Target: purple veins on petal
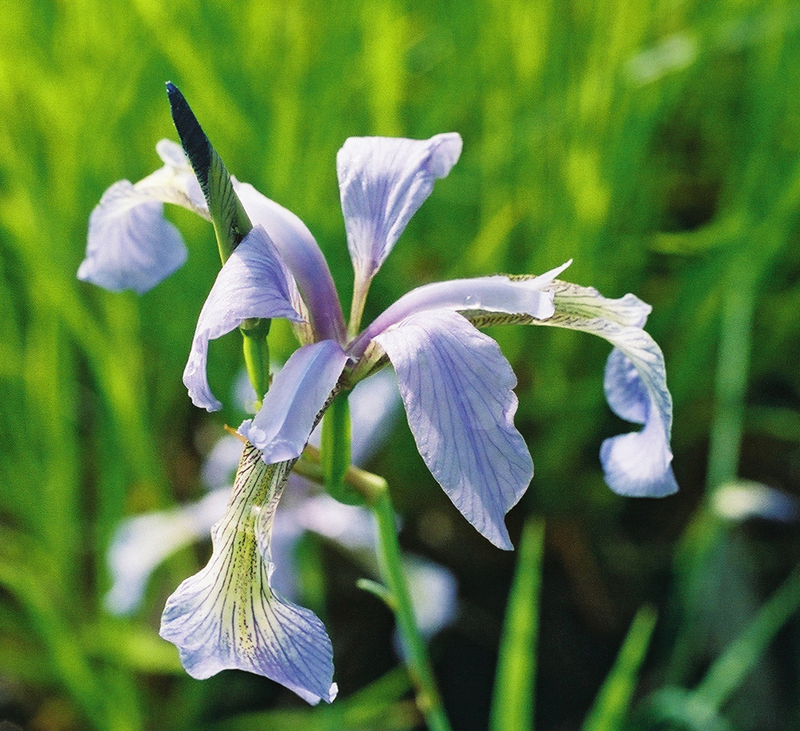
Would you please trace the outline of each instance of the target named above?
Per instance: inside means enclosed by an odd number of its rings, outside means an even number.
[[[614,346],[607,363],[605,378],[605,393],[610,406],[621,418],[644,425],[643,430],[607,439],[602,444],[600,454],[607,484],[620,495],[658,497],[674,493],[678,489],[671,466],[672,458],[670,443],[672,416],[672,401],[666,382],[666,371],[663,354],[654,339],[642,329],[651,307],[630,293],[619,299],[604,298],[596,289],[562,282],[554,282],[556,313],[550,319],[536,324],[579,330],[602,337]]]
[[[513,548],[503,518],[524,493],[533,475],[533,466],[526,444],[512,422],[518,401],[512,389],[516,384],[514,373],[495,341],[481,333],[459,314],[444,309],[415,314],[374,338],[386,352],[395,369],[409,424],[420,453],[431,472],[466,519],[491,542],[502,548]]]
[[[634,364],[625,355],[620,349],[614,348],[607,359],[604,380],[604,388],[607,401],[612,411],[624,420],[636,423],[643,424],[647,421],[651,399]]]
[[[289,460],[299,456],[307,443],[317,417],[334,389],[348,359],[347,355],[336,341],[326,340],[321,342],[304,346],[295,351],[275,378],[271,387],[264,399],[262,407],[253,419],[244,421],[237,431],[262,451],[265,462],[269,463]]]
[[[553,293],[545,288],[551,283],[552,278],[541,277],[515,280],[503,275],[455,280],[433,283],[419,287],[404,295],[390,306],[369,325],[353,344],[350,351],[358,356],[374,336],[409,316],[418,312],[441,309],[457,311],[485,311],[529,316],[538,319],[547,319],[554,313]],[[561,271],[567,264],[557,270]]]
[[[310,703],[315,704],[321,699],[331,703],[338,691],[332,680],[333,671],[331,643],[321,622],[312,612],[282,599],[271,587],[272,564],[270,550],[273,517],[291,465],[265,465],[257,448],[246,445],[226,514],[212,529],[213,554],[208,564],[197,574],[184,581],[168,600],[162,618],[160,635],[178,647],[182,664],[192,677],[203,679],[229,668],[236,668],[266,676],[292,690]]]
[[[245,320],[251,318],[284,318],[297,321],[301,319],[291,304],[291,281],[278,253],[269,237],[261,226],[256,226],[242,241],[223,266],[200,313],[183,379],[194,405],[211,410],[219,409],[222,404],[211,394],[206,375],[206,365],[209,340],[218,338],[236,328]]]
[[[319,339],[340,339],[344,333],[344,321],[341,307],[329,267],[314,237],[298,216],[266,197],[249,184],[240,182],[233,178],[234,188],[253,224],[261,224],[267,232],[290,272],[293,276],[308,307],[314,329]]]
[[[435,179],[446,177],[461,154],[462,140],[456,132],[437,135],[427,140],[375,137],[349,138],[337,154],[337,170],[349,251],[356,273],[357,280],[369,281],[379,269],[411,218],[432,191]]]

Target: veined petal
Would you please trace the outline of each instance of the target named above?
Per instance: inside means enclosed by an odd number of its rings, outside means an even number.
[[[485,317],[493,317],[499,320],[513,322],[515,316],[544,319],[554,314],[553,293],[548,289],[554,277],[571,263],[568,262],[551,272],[536,278],[515,278],[503,275],[439,282],[421,286],[404,295],[389,307],[367,327],[351,346],[350,351],[354,357],[360,357],[370,340],[383,331],[414,313],[437,309],[457,310],[470,320]]]
[[[619,348],[614,348],[607,359],[604,380],[604,389],[609,406],[620,418],[632,422],[642,424],[646,423],[650,405],[650,397],[634,365]]]
[[[298,457],[304,448],[320,413],[330,397],[348,359],[347,355],[335,340],[326,340],[321,342],[303,346],[294,353],[276,376],[270,389],[264,398],[262,408],[254,418],[243,422],[238,432],[261,450],[266,463],[280,462]]]
[[[374,338],[386,352],[395,369],[409,424],[420,453],[429,469],[459,510],[476,529],[499,548],[512,549],[503,517],[523,494],[533,476],[533,466],[526,444],[512,422],[518,404],[513,389],[517,381],[509,364],[494,341],[478,331],[459,314],[446,310],[418,312]]]
[[[332,277],[326,261],[313,236],[298,216],[259,193],[251,184],[242,183],[233,178],[234,188],[253,224],[261,224],[269,235],[295,279],[308,308],[312,324],[319,339],[342,339],[344,332],[344,321],[341,307]]]
[[[176,203],[208,218],[199,187],[179,146],[167,140],[161,140],[156,148],[166,165],[134,185],[126,180],[117,182],[108,189],[90,216],[86,256],[79,268],[77,276],[81,281],[88,281],[111,291],[131,289],[140,294],[146,292],[181,266],[186,260],[186,248],[179,231],[163,217],[163,202]]]
[[[462,146],[461,136],[456,133],[439,134],[427,140],[375,137],[349,138],[337,154],[337,168],[342,206],[346,228],[348,246],[358,281],[369,281],[378,270],[413,215],[432,191],[435,179],[445,177],[459,158]]]
[[[672,414],[672,400],[666,384],[666,371],[662,352],[651,336],[641,329],[651,308],[630,293],[617,300],[602,297],[595,289],[562,282],[555,282],[555,313],[550,319],[535,323],[579,330],[600,336],[615,346],[608,360],[605,377],[605,393],[610,406],[621,418],[646,425],[641,431],[606,439],[600,449],[607,484],[616,492],[623,495],[660,497],[674,493],[678,488],[671,468],[672,456],[670,445]]]
[[[209,340],[218,338],[236,328],[245,320],[251,318],[285,318],[291,320],[301,319],[291,305],[291,286],[288,274],[270,238],[261,226],[256,226],[235,249],[219,273],[200,314],[183,380],[194,404],[209,410],[219,409],[221,405],[211,393],[206,377],[206,365]]]
[[[207,678],[226,668],[236,668],[263,675],[287,687],[312,704],[322,699],[331,703],[338,690],[333,682],[332,647],[323,625],[312,612],[286,601],[273,591],[270,581],[273,570],[270,547],[273,516],[293,462],[265,465],[258,450],[248,443],[244,450],[226,515],[212,530],[213,553],[208,565],[197,574],[184,581],[168,600],[162,618],[160,635],[178,647],[182,663],[189,674],[198,679]]]

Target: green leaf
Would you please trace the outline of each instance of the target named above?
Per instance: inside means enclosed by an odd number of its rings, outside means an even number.
[[[531,731],[534,727],[534,693],[536,669],[542,558],[544,549],[544,522],[537,518],[529,518],[523,530],[516,571],[511,590],[502,635],[491,710],[490,731]]]
[[[629,708],[635,687],[639,670],[646,654],[657,618],[656,610],[647,604],[637,612],[613,666],[601,688],[589,713],[582,727],[582,731],[615,731],[620,728]]]
[[[758,611],[750,623],[712,664],[692,695],[712,708],[719,709],[729,700],[736,689],[754,668],[772,641],[785,624],[800,608],[800,566],[797,566],[781,586]]]

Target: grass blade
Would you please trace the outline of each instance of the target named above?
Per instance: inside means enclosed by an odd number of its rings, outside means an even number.
[[[629,707],[635,686],[639,670],[646,654],[657,618],[657,613],[653,607],[645,605],[636,614],[624,642],[608,676],[603,684],[589,713],[582,727],[582,731],[614,731],[620,727]]]
[[[544,550],[544,522],[537,518],[530,518],[526,523],[523,532],[516,571],[510,594],[501,641],[491,710],[490,731],[531,731],[534,727],[534,692],[536,669],[542,558]]]

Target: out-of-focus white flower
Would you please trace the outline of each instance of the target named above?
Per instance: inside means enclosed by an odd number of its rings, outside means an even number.
[[[717,515],[732,521],[744,521],[751,518],[758,518],[781,522],[792,522],[800,519],[800,502],[796,497],[758,482],[743,480],[724,484],[714,491],[711,497],[711,508]]]

